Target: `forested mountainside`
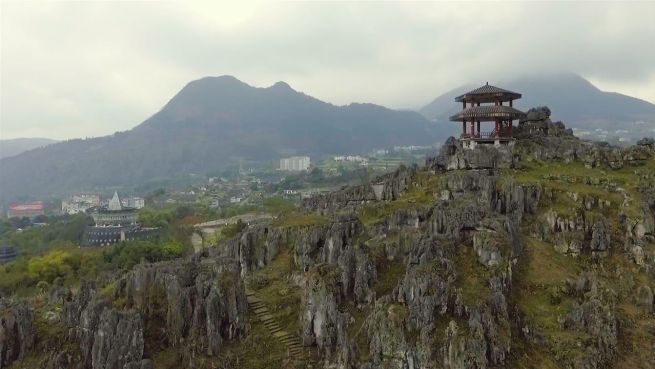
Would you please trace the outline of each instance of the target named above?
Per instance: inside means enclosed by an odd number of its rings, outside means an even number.
[[[403,168],[376,181],[305,200],[302,208],[264,223],[246,225],[202,252],[183,259],[135,266],[131,271],[72,288],[54,287],[44,295],[22,298],[7,295],[1,300],[0,367],[61,369],[66,368],[120,369],[153,368],[467,368],[655,368],[655,317],[653,291],[655,284],[655,142],[647,139],[628,149],[579,140],[561,124],[553,124],[542,109],[539,120],[524,122],[515,131],[518,137],[515,147],[463,149],[457,140],[449,139],[440,154],[421,167]]]
[[[446,138],[437,127],[416,112],[396,111],[372,104],[352,104],[345,106],[335,106],[296,91],[282,81],[266,89],[253,87],[230,76],[203,78],[189,83],[158,112],[131,130],[97,138],[69,140],[0,160],[0,202],[10,202],[22,197],[38,198],[66,195],[76,191],[88,191],[109,188],[136,186],[174,178],[185,178],[191,173],[204,174],[221,170],[244,159],[270,164],[282,157],[306,154],[317,160],[321,155],[366,153],[375,148],[386,148],[398,145],[432,145]]]

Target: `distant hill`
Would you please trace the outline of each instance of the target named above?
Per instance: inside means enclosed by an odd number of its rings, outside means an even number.
[[[59,141],[45,138],[18,138],[14,139],[0,140],[0,159],[7,157],[13,156],[32,149],[49,145]]]
[[[643,135],[648,133],[652,136],[655,132],[650,130],[655,128],[655,104],[643,100],[613,92],[603,92],[585,79],[575,74],[565,73],[556,75],[524,77],[511,81],[488,81],[494,85],[521,93],[523,97],[514,104],[517,108],[525,110],[535,106],[547,105],[553,113],[553,120],[562,120],[570,127],[575,127],[581,130],[594,130],[599,128],[613,133],[621,129],[628,129],[638,135]],[[461,109],[461,105],[453,101],[455,97],[487,82],[481,81],[476,85],[462,86],[438,97],[419,111],[425,117],[439,121],[445,121],[448,117]]]
[[[230,76],[204,78],[189,83],[158,112],[132,130],[98,138],[66,141],[0,160],[0,201],[25,196],[37,197],[100,187],[139,185],[149,181],[194,173],[205,173],[223,168],[238,158],[268,161],[288,155],[301,154],[313,157],[335,153],[362,153],[376,148],[410,144],[427,145],[442,141],[445,136],[439,132],[437,127],[416,112],[396,111],[372,104],[352,104],[345,106],[334,106],[296,91],[282,81],[268,88],[254,88]]]

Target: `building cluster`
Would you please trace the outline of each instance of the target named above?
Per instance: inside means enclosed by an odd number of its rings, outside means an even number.
[[[61,210],[63,214],[71,214],[86,213],[88,210],[101,205],[101,200],[99,195],[95,194],[75,194],[63,200],[62,199]]]
[[[63,214],[71,214],[85,213],[95,208],[103,206],[99,194],[83,194],[75,194],[62,201],[61,210]],[[127,208],[142,209],[145,205],[145,200],[141,197],[132,196],[123,198],[120,199],[122,206]]]
[[[279,169],[283,171],[307,171],[310,167],[310,157],[306,156],[294,156],[292,157],[284,158],[280,159]]]
[[[33,201],[35,202],[15,203],[10,204],[7,213],[7,218],[15,218],[13,217],[21,218],[25,217],[29,218],[33,218],[40,215],[44,215],[44,203],[41,201]]]
[[[157,238],[159,234],[159,228],[146,228],[139,225],[137,221],[138,214],[136,207],[128,207],[123,205],[124,201],[120,199],[119,195],[115,192],[113,196],[106,205],[95,208],[92,214],[95,224],[94,226],[88,226],[85,230],[82,244],[85,246],[105,246],[124,241],[141,240],[148,240]]]
[[[364,166],[368,165],[368,158],[358,155],[342,155],[340,156],[335,156],[334,155],[333,160],[337,162],[349,162],[358,163]]]

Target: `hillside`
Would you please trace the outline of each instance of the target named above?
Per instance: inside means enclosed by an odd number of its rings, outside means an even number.
[[[55,140],[44,138],[18,138],[12,139],[0,140],[0,159],[7,157],[13,156],[32,149],[49,145],[59,141]]]
[[[598,128],[609,131],[606,133],[594,133],[593,137],[599,139],[609,139],[617,134],[616,130],[626,130],[630,132],[619,132],[618,136],[639,138],[651,131],[650,135],[655,135],[655,104],[618,93],[602,91],[580,76],[573,74],[559,74],[555,75],[525,77],[509,81],[489,82],[498,86],[521,93],[523,97],[515,102],[515,106],[523,110],[536,106],[547,105],[555,114],[552,119],[566,122],[569,126],[584,131],[593,131]],[[482,81],[476,85],[461,86],[440,96],[419,110],[425,117],[447,123],[447,118],[462,107],[454,103],[454,98],[486,82]]]
[[[27,298],[0,298],[0,315],[4,320],[0,343],[9,353],[1,364],[16,368],[172,369],[353,368],[528,369],[654,368],[652,348],[655,343],[655,177],[655,142],[646,139],[628,149],[580,140],[563,127],[546,118],[517,127],[514,147],[463,149],[457,140],[449,139],[438,154],[420,167],[402,168],[371,183],[350,187],[304,200],[299,209],[284,211],[271,221],[225,227],[205,251],[183,258],[136,265],[85,283],[61,286],[53,283],[48,293],[24,292]],[[58,266],[54,261],[37,270],[48,279],[35,285],[44,290],[56,275],[48,272]],[[115,246],[97,259],[106,260],[124,247]],[[2,281],[4,285],[20,285],[21,280]],[[78,270],[94,269],[71,262]],[[93,261],[94,250],[83,255]]]
[[[108,136],[83,140],[72,140],[27,152],[17,156],[0,160],[2,197],[6,200],[22,196],[35,197],[60,194],[77,190],[116,186],[131,186],[174,176],[182,177],[190,173],[204,173],[224,168],[239,158],[269,162],[283,156],[298,154],[317,156],[335,153],[361,153],[375,148],[410,144],[429,145],[443,139],[436,127],[417,113],[390,110],[373,104],[353,104],[345,106],[334,106],[296,91],[281,81],[268,88],[255,88],[229,76],[205,78],[189,83],[158,112],[134,129]]]

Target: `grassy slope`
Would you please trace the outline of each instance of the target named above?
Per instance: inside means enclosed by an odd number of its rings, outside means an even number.
[[[555,191],[553,200],[541,201],[539,214],[552,210],[561,215],[572,215],[580,205],[573,202],[568,194],[574,192],[582,196],[591,195],[610,202],[611,206],[598,215],[609,218],[613,232],[611,257],[595,262],[584,257],[574,258],[556,253],[552,245],[528,237],[522,261],[516,273],[513,299],[526,321],[536,327],[547,340],[547,344],[535,348],[525,344],[513,353],[513,368],[560,368],[558,362],[582,354],[577,348],[579,342],[594,339],[583,332],[566,331],[561,328],[557,319],[567,314],[575,300],[562,292],[567,278],[574,278],[584,270],[595,270],[608,271],[599,273],[601,282],[619,292],[620,298],[615,310],[617,317],[622,324],[620,350],[615,364],[617,368],[635,368],[653,366],[652,357],[648,360],[655,337],[653,330],[655,319],[636,306],[630,296],[638,286],[643,284],[655,286],[654,281],[623,256],[619,215],[624,214],[632,219],[640,219],[642,215],[640,207],[643,201],[639,188],[641,176],[655,173],[655,158],[648,161],[644,166],[623,168],[619,170],[586,168],[582,163],[529,162],[523,169],[503,172],[504,178],[521,183],[539,183],[546,189]],[[636,276],[637,282],[632,286],[622,285],[609,271],[621,269]],[[627,206],[623,206],[624,197],[621,188],[629,199]]]

